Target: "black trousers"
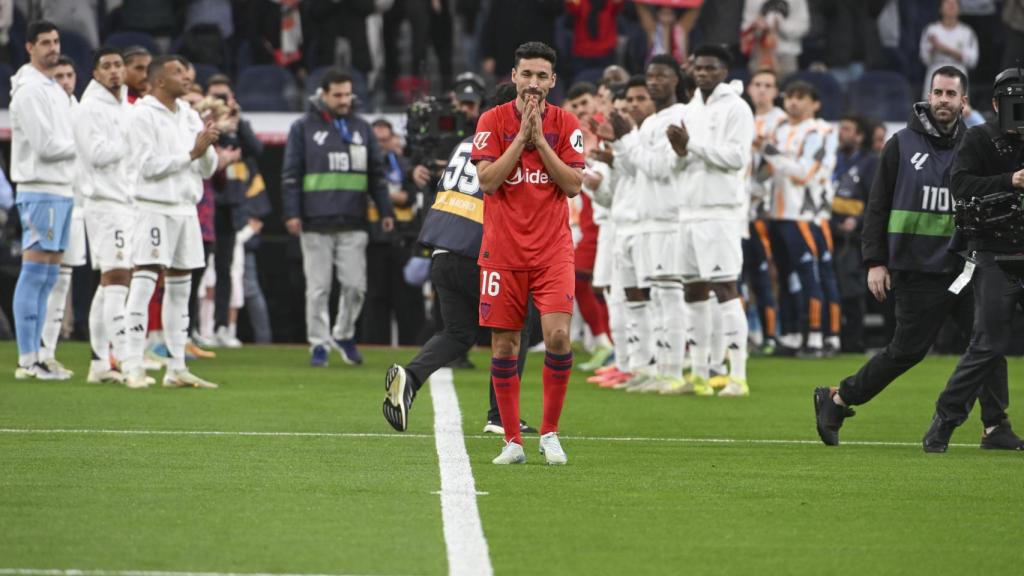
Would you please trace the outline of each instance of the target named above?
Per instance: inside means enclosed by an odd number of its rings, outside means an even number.
[[[995,253],[978,252],[974,254],[977,264],[973,278],[975,309],[973,331],[969,345],[936,403],[936,416],[948,423],[958,426],[966,420],[976,399],[981,405],[983,422],[986,427],[995,426],[1007,419],[1006,409],[1009,405],[1006,354],[1010,347],[1012,336],[1012,324],[1016,308],[1024,292],[1020,279],[1012,277],[1003,272],[995,262]]]
[[[948,288],[955,278],[956,274],[935,274],[901,271],[892,271],[896,326],[891,342],[880,352],[873,357],[854,375],[843,380],[839,390],[840,396],[849,406],[867,403],[897,378],[922,360],[932,346],[948,315],[953,315],[964,333],[970,333],[973,307],[970,285],[957,296],[949,292]]]
[[[216,278],[216,284],[214,292],[214,328],[226,327],[229,323],[229,316],[230,300],[232,288],[231,269],[233,261],[236,236],[235,221],[235,212],[239,208],[227,205],[217,205],[215,211],[215,233],[214,262]]]
[[[438,293],[438,304],[444,326],[443,330],[432,336],[405,368],[412,376],[417,389],[437,370],[466,353],[475,344],[479,328],[478,320],[480,273],[476,260],[452,253],[434,255],[431,265],[431,281]],[[530,320],[524,323],[519,354],[518,370],[521,377],[525,367],[526,353],[528,349]],[[492,382],[490,386],[490,404],[488,419],[494,421],[500,420]],[[531,314],[536,314],[536,308],[530,303]]]

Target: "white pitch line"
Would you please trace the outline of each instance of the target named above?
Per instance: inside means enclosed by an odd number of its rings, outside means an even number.
[[[24,568],[0,568],[0,576],[373,576],[375,575],[339,574],[306,574],[266,573],[211,572],[150,571],[142,570],[114,570],[92,569],[46,569]]]
[[[443,528],[448,560],[449,574],[453,576],[493,576],[493,570],[477,504],[477,493],[462,428],[462,417],[455,390],[451,369],[441,368],[430,377],[430,390],[433,403],[436,451],[438,455],[441,481],[441,501]]]
[[[230,437],[286,437],[398,439],[430,439],[436,436],[429,434],[423,434],[320,432],[282,432],[236,431],[174,430],[88,429],[36,429],[0,428],[0,434],[110,435],[199,436]],[[582,436],[564,435],[560,439],[589,442],[644,443],[709,444],[798,445],[820,445],[821,441],[806,439],[754,439],[730,438],[650,437]],[[842,441],[844,446],[918,447],[922,446],[919,442],[881,441],[854,441]],[[500,440],[500,436],[478,434],[464,436],[464,438],[476,440]],[[949,447],[976,447],[976,444],[958,443],[950,443]]]

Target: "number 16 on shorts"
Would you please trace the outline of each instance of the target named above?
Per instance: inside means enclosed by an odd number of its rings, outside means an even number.
[[[501,276],[499,271],[495,271],[481,270],[481,296],[488,296],[495,297],[499,295],[500,289],[500,284]]]

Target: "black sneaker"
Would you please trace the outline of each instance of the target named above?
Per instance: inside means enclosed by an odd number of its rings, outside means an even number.
[[[413,386],[408,380],[405,369],[397,364],[393,364],[388,370],[385,381],[386,397],[383,403],[383,414],[386,420],[398,431],[403,432],[407,430],[408,424],[408,414],[416,394]]]
[[[824,444],[831,446],[839,445],[839,431],[845,418],[854,416],[855,412],[851,407],[836,405],[832,398],[834,394],[833,390],[827,387],[816,387],[813,397],[818,435]]]
[[[991,433],[983,435],[980,445],[981,449],[992,449],[1005,450],[1024,451],[1024,441],[1013,432],[1009,420],[1003,420]]]
[[[942,419],[936,413],[933,417],[931,425],[922,441],[924,451],[928,453],[946,453],[950,439],[956,427],[955,425]]]
[[[486,433],[504,435],[504,429],[500,420],[489,419],[482,432]],[[520,419],[520,434],[530,434],[537,433],[537,430],[529,425],[524,421]]]

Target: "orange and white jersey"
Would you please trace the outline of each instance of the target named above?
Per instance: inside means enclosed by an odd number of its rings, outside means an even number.
[[[752,155],[749,173],[748,186],[751,202],[750,219],[753,220],[761,216],[768,206],[771,189],[771,174],[764,161],[763,156],[756,148],[752,148]],[[754,133],[755,139],[774,143],[775,132],[781,122],[786,119],[786,114],[780,107],[773,107],[767,113],[754,115]]]
[[[764,158],[770,167],[772,174],[771,202],[768,216],[773,219],[784,220],[814,220],[819,210],[820,199],[815,197],[815,189],[820,181],[827,152],[821,124],[817,119],[810,118],[793,125],[788,119],[779,124],[775,132],[774,144],[764,149]]]

